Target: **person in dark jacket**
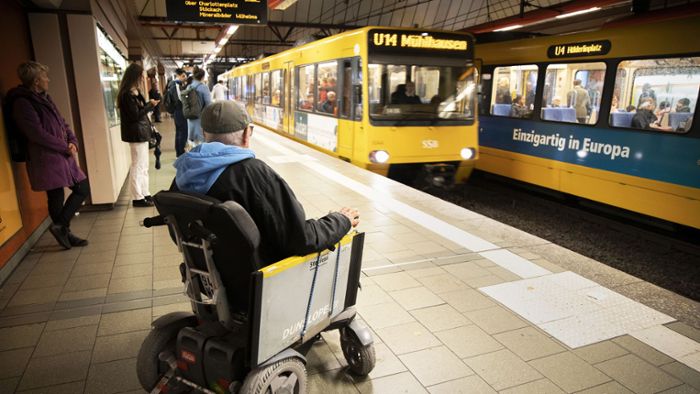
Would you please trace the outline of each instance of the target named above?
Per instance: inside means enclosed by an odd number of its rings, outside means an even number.
[[[184,88],[187,78],[186,72],[183,69],[179,68],[175,70],[175,78],[170,83],[167,92],[175,103],[175,110],[173,115],[175,126],[175,145],[176,157],[178,157],[185,153],[185,147],[188,136],[188,129],[187,120],[184,116],[182,110],[182,103],[180,100],[180,93]]]
[[[636,112],[631,121],[631,127],[638,129],[649,130],[672,131],[671,127],[662,127],[659,123],[658,117],[654,114],[654,105],[651,100],[646,100],[639,105]]]
[[[27,170],[31,186],[34,191],[46,191],[48,200],[48,210],[53,223],[48,229],[62,247],[69,249],[73,246],[86,246],[89,242],[74,235],[70,230],[70,223],[75,214],[89,194],[89,184],[86,176],[81,170],[77,161],[78,142],[74,133],[70,128],[47,92],[49,82],[47,66],[31,61],[19,65],[18,76],[23,84],[7,92],[6,107],[11,111],[9,124],[26,137],[27,143]],[[72,192],[64,203],[64,187],[70,188]]]
[[[129,142],[132,162],[129,176],[133,207],[149,207],[153,205],[150,198],[149,185],[149,160],[148,143],[151,133],[151,124],[147,114],[160,102],[152,99],[147,103],[138,88],[143,82],[143,67],[133,62],[125,70],[118,94],[118,101],[121,118],[121,133],[122,141]]]
[[[152,78],[150,83],[151,87],[149,91],[149,99],[155,100],[157,101],[161,101],[162,97],[158,89],[158,83],[156,78]],[[154,106],[153,111],[153,118],[155,123],[161,123],[161,107],[160,103]]]
[[[287,183],[275,171],[262,161],[255,158],[255,153],[248,148],[253,128],[245,110],[232,101],[214,102],[204,109],[201,118],[205,142],[177,159],[174,165],[177,171],[170,190],[194,192],[207,195],[222,201],[234,200],[250,214],[261,234],[260,255],[262,265],[268,265],[287,257],[318,252],[333,246],[353,227],[359,223],[359,211],[349,208],[342,208],[319,219],[306,219],[304,210]]]

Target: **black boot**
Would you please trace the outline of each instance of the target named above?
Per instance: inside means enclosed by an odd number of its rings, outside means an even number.
[[[80,247],[87,246],[89,242],[85,239],[80,238],[75,235],[68,229],[67,233],[68,239],[70,243],[73,246]]]
[[[49,230],[54,237],[61,246],[65,249],[71,249],[72,245],[69,239],[68,234],[68,230],[65,226],[57,224],[52,224],[49,228]]]
[[[149,201],[145,199],[140,199],[142,200],[133,200],[132,203],[133,207],[150,207],[154,206],[153,202]]]

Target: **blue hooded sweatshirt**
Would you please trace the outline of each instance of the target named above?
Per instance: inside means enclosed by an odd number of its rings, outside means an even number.
[[[176,170],[176,183],[178,188],[182,191],[197,192],[197,193],[206,194],[224,170],[230,165],[249,158],[255,158],[255,154],[252,150],[235,146],[227,145],[217,142],[211,142],[199,145],[178,158],[174,163]]]

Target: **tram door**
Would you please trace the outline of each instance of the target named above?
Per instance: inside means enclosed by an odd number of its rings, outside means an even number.
[[[284,96],[283,103],[284,101],[283,127],[284,131],[290,134],[294,135],[294,112],[293,103],[294,101],[292,85],[294,83],[293,72],[293,64],[291,61],[285,63],[284,80]]]
[[[361,102],[358,96],[361,92],[361,82],[358,82],[358,76],[359,58],[353,58],[349,59],[345,59],[339,62],[339,75],[341,75],[340,94],[340,102],[338,140],[338,153],[343,159],[350,160],[353,154],[353,146],[355,138],[355,134],[360,126],[360,123],[354,120],[357,119],[356,109],[356,102]],[[360,85],[359,92],[357,86]]]

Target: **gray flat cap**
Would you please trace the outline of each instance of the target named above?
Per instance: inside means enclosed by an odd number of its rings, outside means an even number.
[[[230,133],[243,130],[251,123],[251,121],[246,111],[239,105],[232,101],[219,101],[206,106],[203,110],[201,116],[201,124],[203,131],[212,134],[221,134]]]

